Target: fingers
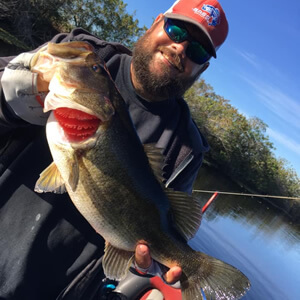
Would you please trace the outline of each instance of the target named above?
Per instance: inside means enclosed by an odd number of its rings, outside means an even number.
[[[40,74],[38,74],[37,79],[37,88],[38,92],[47,92],[49,89],[49,82],[45,81],[41,78]]]
[[[135,261],[138,267],[143,269],[147,269],[151,266],[152,260],[148,246],[144,244],[138,244],[136,248],[135,255]],[[180,267],[176,266],[171,268],[163,275],[166,282],[170,284],[172,284],[179,280],[182,273],[182,269]]]
[[[174,267],[172,267],[168,272],[164,274],[164,278],[167,283],[172,284],[179,280],[182,273],[182,269],[180,267],[176,266]]]
[[[135,261],[137,265],[141,268],[146,269],[150,267],[152,260],[148,246],[143,244],[138,244],[136,248],[135,255]]]

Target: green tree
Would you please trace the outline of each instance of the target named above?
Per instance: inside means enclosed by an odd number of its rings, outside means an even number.
[[[81,27],[89,31],[104,40],[115,42],[119,42],[131,48],[132,48],[138,37],[145,33],[146,27],[138,27],[138,20],[134,18],[135,13],[129,14],[126,10],[127,5],[121,0],[75,0],[64,5],[61,9],[61,13],[67,22],[70,29],[74,27]]]
[[[62,18],[58,12],[60,7],[64,4],[64,0],[1,0],[0,9],[0,28],[1,28],[7,31],[18,40],[22,43],[26,44],[28,47],[32,49],[47,41],[55,34],[59,32],[54,25],[62,22]]]
[[[285,160],[276,158],[273,153],[274,147],[266,133],[267,125],[261,120],[257,118],[247,118],[239,113],[237,109],[230,105],[229,101],[216,94],[211,86],[206,84],[204,80],[200,80],[194,84],[192,88],[186,92],[185,96],[190,106],[192,115],[201,130],[207,138],[212,149],[205,158],[211,163],[228,174],[234,180],[240,182],[255,191],[267,194],[290,196],[300,196],[300,183],[295,171],[287,165]]]
[[[126,10],[126,4],[121,0],[23,0],[2,0],[0,4],[0,27],[11,34],[13,40],[14,38],[28,46],[31,49],[35,48],[41,44],[50,40],[57,32],[69,31],[75,27],[81,27],[105,40],[119,42],[131,48],[138,37],[142,35],[146,27],[138,27],[138,20],[134,18],[134,14],[129,14]]]

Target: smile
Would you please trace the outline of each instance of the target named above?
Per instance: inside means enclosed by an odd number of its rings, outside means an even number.
[[[181,63],[178,63],[168,55],[165,53],[161,51],[161,54],[173,68],[180,72],[183,72],[184,71]]]

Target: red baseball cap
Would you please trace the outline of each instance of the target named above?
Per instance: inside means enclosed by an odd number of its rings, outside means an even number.
[[[223,9],[220,4],[217,0],[177,0],[170,9],[166,11],[164,15],[168,18],[176,19],[191,23],[195,25],[201,29],[205,33],[204,37],[207,37],[207,44],[210,45],[209,53],[216,58],[216,52],[225,40],[227,36],[228,32],[228,23]]]

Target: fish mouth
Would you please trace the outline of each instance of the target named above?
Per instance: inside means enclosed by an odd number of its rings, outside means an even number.
[[[66,107],[59,107],[53,111],[55,118],[63,130],[66,137],[69,142],[74,143],[78,143],[83,142],[87,140],[95,135],[99,127],[103,123],[97,116],[89,114],[80,110],[75,109]]]

